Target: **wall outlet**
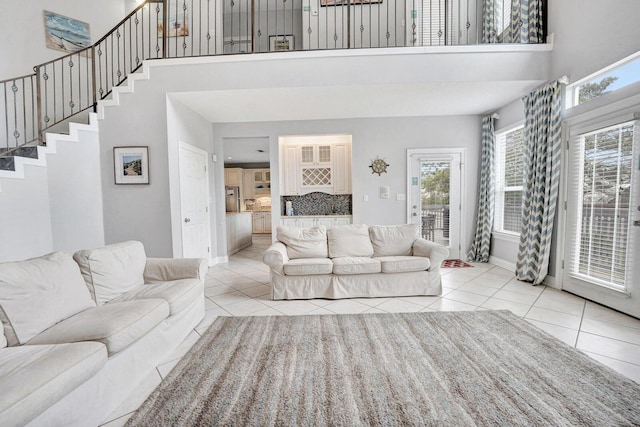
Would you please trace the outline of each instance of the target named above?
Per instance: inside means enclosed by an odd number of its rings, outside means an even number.
[[[398,201],[402,201],[406,200],[406,195],[402,193],[398,193],[396,196],[396,200]]]
[[[369,200],[368,195],[364,194],[366,195],[363,195],[363,201],[366,202]]]

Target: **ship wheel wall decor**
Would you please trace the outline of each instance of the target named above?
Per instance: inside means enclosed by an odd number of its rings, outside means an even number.
[[[372,169],[372,174],[376,172],[379,176],[383,173],[387,173],[387,167],[390,165],[384,161],[385,160],[378,157],[374,159],[369,167]]]

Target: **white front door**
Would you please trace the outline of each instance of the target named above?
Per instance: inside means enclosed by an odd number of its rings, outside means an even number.
[[[407,212],[408,216],[407,222],[418,224],[422,232],[422,237],[448,247],[450,259],[460,259],[464,257],[461,245],[463,228],[461,220],[462,198],[462,182],[464,149],[408,149],[408,186],[410,195]]]
[[[586,130],[572,132],[569,148],[566,241],[563,280],[563,289],[636,317],[640,317],[640,225],[640,162],[639,135],[633,135],[638,129],[633,120]]]
[[[182,257],[187,258],[203,258],[210,260],[210,236],[208,176],[207,163],[208,156],[207,152],[180,141],[179,150],[180,180],[182,238]]]

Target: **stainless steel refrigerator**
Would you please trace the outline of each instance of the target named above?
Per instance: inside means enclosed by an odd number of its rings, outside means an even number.
[[[226,212],[240,212],[240,194],[239,187],[235,186],[225,186],[226,202]]]

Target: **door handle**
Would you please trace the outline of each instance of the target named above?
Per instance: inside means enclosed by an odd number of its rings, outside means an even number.
[[[185,218],[184,221],[185,223],[189,223],[191,221],[190,218]]]

